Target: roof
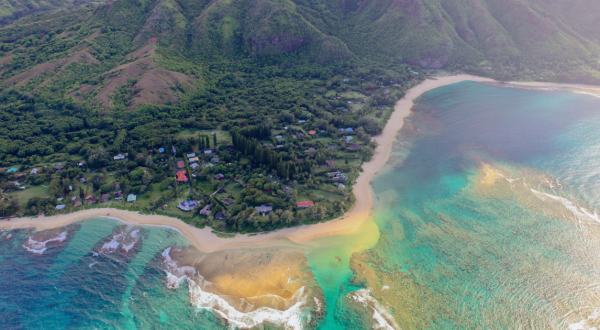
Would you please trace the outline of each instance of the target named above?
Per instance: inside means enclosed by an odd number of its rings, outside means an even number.
[[[308,134],[313,135],[317,133],[315,130],[310,130],[308,133]]]
[[[129,202],[133,202],[131,201],[135,202],[137,200],[137,196],[133,194],[129,194],[127,198],[128,203]]]
[[[226,219],[226,218],[225,214],[221,213],[217,213],[215,216],[215,218],[218,218],[216,219],[222,220]]]
[[[312,201],[303,201],[301,202],[297,202],[297,207],[305,207],[314,206],[314,202]]]
[[[108,200],[110,199],[110,195],[108,194],[102,194],[101,196],[101,200]]]
[[[273,207],[271,206],[262,205],[260,206],[255,207],[255,210],[261,213],[271,212],[273,209]]]
[[[61,210],[65,208],[65,205],[57,205],[56,208],[57,209]]]
[[[164,148],[159,148],[159,152],[162,153],[164,152]]]
[[[29,174],[35,174],[39,171],[37,170],[39,169],[35,168],[29,172],[31,173]]]
[[[331,160],[326,160],[326,164],[330,167],[335,167],[335,162]]]
[[[185,167],[185,163],[182,161],[178,161],[177,164],[178,167],[181,168]]]
[[[186,155],[188,158],[192,158],[196,156],[196,154],[195,153],[191,153]]]
[[[197,157],[192,157],[194,158],[190,158],[189,161],[192,162],[198,162],[199,160],[199,158]]]
[[[177,178],[175,179],[179,182],[187,182],[188,180],[187,175],[186,177],[187,172],[185,171],[180,171],[176,172],[176,174]]]
[[[351,128],[346,128],[346,131],[351,132],[354,130]]]
[[[226,177],[222,174],[220,173],[216,175],[214,175],[214,178],[218,180],[225,178]]]
[[[212,150],[204,150],[204,153],[207,154],[211,154],[212,152]]]
[[[189,166],[193,169],[195,169],[199,167],[199,164],[198,163],[194,163]]]

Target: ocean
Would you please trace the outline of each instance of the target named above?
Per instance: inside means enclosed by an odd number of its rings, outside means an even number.
[[[356,234],[318,238],[304,243],[232,248],[207,254],[196,250],[186,238],[171,228],[132,225],[108,218],[90,219],[48,231],[35,232],[31,229],[5,230],[0,233],[0,320],[3,329],[472,329],[593,329],[600,326],[600,132],[600,97],[569,91],[513,88],[509,86],[464,82],[433,89],[416,100],[413,110],[397,136],[389,160],[372,180],[374,203],[372,214]]]

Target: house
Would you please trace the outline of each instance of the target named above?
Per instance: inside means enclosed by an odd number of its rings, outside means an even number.
[[[265,214],[273,211],[273,207],[271,206],[267,206],[263,204],[263,205],[255,207],[255,210],[262,214],[264,216]]]
[[[386,89],[383,93],[383,95],[387,95],[391,93],[390,89]]]
[[[215,157],[211,159],[211,162],[214,163],[219,163],[220,161],[221,160],[217,157]]]
[[[285,146],[283,145],[276,145],[277,148],[281,148]]]
[[[55,165],[54,169],[58,171],[62,169],[64,166],[62,163],[59,163]]]
[[[351,136],[346,136],[345,138],[347,143],[348,143],[353,140],[353,137]]]
[[[360,149],[360,145],[356,144],[353,144],[348,148],[352,149],[356,149],[354,150]]]
[[[284,138],[280,135],[277,135],[275,138],[278,140],[280,140]]]
[[[314,202],[312,201],[301,201],[303,202],[298,202],[296,203],[298,208],[301,209],[305,209],[309,207],[310,206],[314,206]]]
[[[326,163],[328,167],[334,167],[336,166],[334,161],[330,160],[326,160]]]
[[[57,201],[63,201],[64,198],[62,196],[61,198],[57,198]]]
[[[311,130],[307,133],[310,135],[314,135],[318,133],[314,130]]]
[[[180,171],[176,172],[176,180],[179,182],[187,182],[188,180],[187,175],[186,177],[187,172],[185,171]]]
[[[116,160],[124,160],[125,158],[125,156],[121,154],[117,154],[119,155],[113,157],[115,161]]]
[[[164,148],[159,148],[159,153],[164,153]]]
[[[334,171],[336,172],[331,172],[327,173],[327,177],[330,179],[337,180],[344,180],[347,178],[346,174],[343,173],[339,171]]]
[[[30,171],[30,175],[34,175],[38,173],[38,169],[36,168]]]
[[[346,128],[345,132],[346,131],[349,132],[353,132],[353,129],[351,128]]]
[[[228,206],[234,203],[234,202],[231,198],[227,197],[225,197],[221,200],[225,206]]]
[[[190,165],[191,168],[195,170],[196,169],[200,166],[198,163],[194,163]]]
[[[182,210],[187,212],[192,210],[196,208],[197,204],[193,201],[180,201],[180,202],[177,207]]]
[[[217,213],[215,216],[216,219],[221,220],[225,220],[226,218],[225,214],[221,213]]]
[[[87,181],[85,178],[81,178],[80,177],[79,182],[84,183],[88,182]]]
[[[121,191],[117,191],[116,193],[115,191],[114,197],[115,195],[115,200],[122,200],[123,198],[122,193]]]
[[[211,154],[212,154],[212,150],[204,150],[204,154],[208,154],[206,155]]]
[[[205,165],[204,166],[204,167],[209,168],[210,167],[214,167],[214,164],[210,163],[209,163]]]
[[[189,158],[193,158],[197,156],[196,155],[195,153],[191,153],[186,155],[188,159]]]
[[[85,199],[87,201],[91,203],[89,204],[95,204],[97,203],[97,199],[96,197],[91,195],[92,196],[86,196]]]
[[[108,202],[110,198],[110,195],[108,194],[102,194],[101,197],[101,202]]]
[[[74,201],[73,200],[72,204],[75,208],[76,207],[83,204],[82,203],[82,202],[78,200]]]
[[[305,123],[306,123],[306,120],[299,120],[299,122],[300,124]]]
[[[201,215],[206,216],[208,217],[211,213],[211,212],[210,208],[211,204],[208,204],[204,206],[199,213]]]
[[[290,194],[292,193],[292,189],[290,189],[290,188],[286,186],[287,187],[285,187],[282,189],[285,193],[289,195]]]
[[[214,175],[214,179],[217,180],[222,180],[226,177],[222,174],[220,173],[216,175]]]
[[[297,136],[300,137],[304,137],[304,134],[302,133],[298,133]]]
[[[341,183],[339,183],[338,186],[338,188],[342,190],[345,189],[345,185]]]
[[[178,168],[184,168],[185,166],[185,165],[184,161],[178,161],[177,164]]]
[[[87,162],[83,161],[76,164],[80,167],[83,167],[86,163]]]
[[[56,209],[61,210],[63,210],[65,207],[65,205],[58,205],[57,204]]]
[[[332,149],[334,150],[338,148],[338,146],[334,144],[330,145],[328,145],[328,149]]]
[[[192,157],[194,158],[190,158],[189,161],[193,163],[198,162],[199,160],[199,158],[197,157]]]
[[[311,147],[303,152],[308,153],[312,153],[316,151],[316,149],[312,147]]]
[[[137,198],[137,196],[133,194],[129,194],[127,198],[127,202],[136,202]]]

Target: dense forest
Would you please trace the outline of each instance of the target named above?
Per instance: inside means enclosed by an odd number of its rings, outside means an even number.
[[[200,227],[207,225],[220,232],[254,232],[332,219],[344,213],[354,202],[352,183],[376,147],[370,136],[380,134],[393,109],[393,104],[434,69],[460,70],[503,79],[597,82],[598,57],[597,30],[579,29],[573,23],[577,8],[564,9],[561,1],[542,13],[533,0],[526,8],[523,2],[487,0],[474,5],[469,1],[399,1],[349,2],[238,0],[204,1],[174,0],[119,0],[103,4],[69,3],[68,11],[57,5],[38,9],[20,18],[6,14],[0,33],[0,177],[0,216],[51,214],[92,207],[108,206],[171,215]],[[499,15],[527,8],[527,17]],[[585,19],[595,23],[593,13],[585,13]]]

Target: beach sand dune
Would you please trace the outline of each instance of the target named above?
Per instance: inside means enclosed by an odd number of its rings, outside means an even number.
[[[109,217],[132,223],[166,226],[177,229],[180,233],[188,237],[200,251],[211,252],[225,248],[248,244],[262,244],[268,242],[280,245],[290,245],[290,241],[297,243],[324,236],[335,235],[351,234],[359,230],[369,216],[372,204],[371,197],[372,193],[369,184],[371,178],[387,160],[397,132],[402,128],[405,117],[409,115],[415,99],[425,92],[438,87],[464,81],[472,81],[518,87],[531,88],[566,89],[591,94],[600,95],[600,87],[581,85],[569,85],[549,83],[529,82],[508,82],[501,83],[491,79],[468,75],[456,75],[426,80],[417,86],[409,90],[404,97],[395,104],[395,109],[382,134],[374,137],[378,145],[372,160],[362,165],[363,171],[354,184],[354,192],[356,196],[356,203],[346,214],[339,219],[313,225],[305,225],[252,236],[248,235],[237,235],[233,238],[221,238],[214,234],[210,228],[199,229],[186,224],[179,219],[156,215],[143,215],[136,212],[105,208],[85,210],[69,214],[48,217],[26,218],[14,218],[9,221],[4,220],[0,221],[0,228],[34,227],[39,230],[50,229],[64,226],[75,221],[96,217]]]

